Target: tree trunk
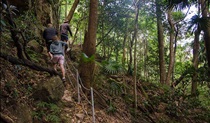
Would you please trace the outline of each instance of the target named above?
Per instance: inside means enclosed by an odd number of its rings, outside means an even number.
[[[129,51],[129,57],[128,70],[128,74],[131,75],[133,74],[132,65],[133,58],[132,54],[133,46],[133,39],[130,40]]]
[[[86,55],[88,58],[93,57],[95,57],[96,45],[96,39],[97,25],[98,13],[97,15],[98,4],[98,0],[90,0],[90,10],[89,15],[88,32],[86,34],[85,40],[83,46],[83,51]],[[80,73],[83,84],[84,82],[85,87],[90,88],[91,84],[92,81],[93,83],[94,77],[95,59],[94,59],[87,62],[81,60],[80,67]]]
[[[168,21],[170,26],[171,27],[169,31],[170,35],[170,46],[169,51],[170,49],[169,60],[169,64],[168,71],[166,79],[166,84],[169,85],[170,85],[170,82],[173,69],[174,65],[174,56],[175,58],[174,49],[174,45],[173,47],[174,43],[174,39],[175,37],[174,33],[175,29],[174,24],[172,20],[172,16],[171,18],[172,12],[171,14],[172,9],[169,9],[167,13],[168,17]]]
[[[164,42],[163,27],[161,19],[162,13],[162,12],[160,8],[160,2],[159,4],[160,0],[158,3],[158,0],[156,0],[156,11],[157,21],[158,41],[159,47],[158,45],[159,51],[159,62],[160,78],[160,83],[164,84],[165,83],[166,73],[165,66],[164,51]]]
[[[144,79],[147,80],[148,80],[148,73],[147,64],[148,60],[147,62],[148,57],[147,52],[148,54],[148,44],[147,39],[145,39],[143,40],[144,48]]]
[[[206,0],[200,0],[201,4],[202,16],[202,18],[204,22],[202,28],[204,32],[204,38],[206,51],[206,55],[208,63],[209,70],[210,68],[210,17],[208,17],[208,12],[209,10],[208,5],[208,1]],[[210,76],[210,69],[208,72],[209,78]]]
[[[28,0],[28,3],[29,9],[32,8],[32,0]]]
[[[67,5],[68,1],[69,0],[65,0],[65,19],[67,16],[67,7],[68,3]]]
[[[210,23],[210,19],[206,19],[206,25],[209,25],[205,27],[207,28],[204,29],[204,38],[206,51],[206,55],[208,63],[208,69],[209,67],[208,75],[210,78],[210,25],[209,27]]]
[[[136,59],[137,55],[136,51],[137,53],[137,39],[138,23],[139,9],[138,5],[139,7],[139,2],[137,2],[135,6],[135,17],[134,34],[132,38],[132,42],[134,42],[134,73],[133,77],[134,83],[134,90],[133,88],[134,94],[134,104],[135,114],[136,116],[137,104],[137,61]]]
[[[194,38],[193,53],[193,62],[194,72],[192,78],[192,83],[191,94],[194,95],[196,94],[197,86],[197,78],[198,76],[197,71],[198,67],[199,55],[199,46],[200,48],[199,43],[200,30],[198,29],[197,29],[194,34],[195,34]]]
[[[126,29],[123,41],[123,52],[122,61],[122,65],[125,66],[126,56],[126,43],[127,39],[128,25],[128,20],[126,17]]]

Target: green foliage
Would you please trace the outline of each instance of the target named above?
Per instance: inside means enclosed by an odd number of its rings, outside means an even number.
[[[193,15],[195,16],[192,16],[189,22],[188,30],[190,30],[191,29],[193,33],[198,27],[199,22],[200,24],[200,17],[197,15]]]
[[[42,57],[40,57],[41,55],[42,54],[38,54],[34,51],[29,49],[27,49],[27,52],[30,57],[33,61],[38,63],[40,61],[38,60]]]
[[[202,86],[202,85],[198,87],[199,95],[199,100],[202,105],[203,106],[207,108],[209,111],[210,109],[210,88],[207,86]],[[209,83],[206,84],[209,84],[210,85]]]
[[[185,15],[180,11],[176,11],[178,12],[173,12],[172,15],[173,19],[176,21],[183,19]]]
[[[46,120],[47,122],[56,123],[60,123],[61,121],[60,117],[59,119],[60,109],[56,104],[44,102],[38,102],[36,106],[36,110],[33,113],[33,117],[39,120]]]
[[[83,54],[82,52],[81,57],[82,62],[86,62],[85,63],[89,62],[93,62],[95,60],[95,56],[93,55],[90,57],[88,57],[84,52]]]
[[[2,27],[6,26],[6,24],[4,20],[0,20],[0,26],[1,24],[0,29],[0,31],[3,31]]]
[[[117,62],[111,61],[103,61],[102,63],[104,72],[108,74],[112,74],[123,73],[125,70],[122,65]]]
[[[119,83],[112,79],[109,79],[108,81],[110,85],[109,84],[110,89],[109,93],[110,91],[110,95],[113,95],[111,96],[116,95],[121,95],[122,93],[122,84]]]
[[[123,97],[124,101],[128,104],[133,104],[134,102],[134,100],[133,95],[129,94],[125,94]]]
[[[17,18],[14,18],[16,24],[18,29],[21,31],[24,36],[26,41],[29,41],[33,39],[37,39],[41,40],[37,37],[35,37],[34,31],[36,28],[40,28],[37,26],[42,24],[37,23],[40,21],[38,21],[36,16],[34,12],[31,10],[27,10],[29,11],[26,11]]]
[[[108,115],[109,114],[112,114],[116,112],[116,108],[112,102],[111,103],[111,99],[109,102],[109,106],[107,110]]]
[[[181,121],[186,118],[187,120],[188,118],[194,121],[199,122],[204,121],[208,121],[209,114],[210,110],[209,111],[208,106],[209,102],[204,104],[204,103],[201,102],[206,102],[200,99],[202,98],[194,97],[187,95],[185,91],[183,91],[182,87],[175,89],[173,89],[167,86],[158,86],[160,92],[153,94],[152,92],[151,96],[149,96],[151,104],[154,107],[159,107],[160,105],[165,108],[162,110],[168,117],[172,117],[169,119],[174,119],[179,120],[176,122],[181,122]],[[203,94],[202,99],[204,99],[207,101],[209,97],[204,95]],[[148,103],[144,103],[145,108],[147,105],[148,107]],[[201,90],[199,93],[201,94]],[[157,90],[152,90],[155,91]],[[185,116],[184,118],[182,117]]]

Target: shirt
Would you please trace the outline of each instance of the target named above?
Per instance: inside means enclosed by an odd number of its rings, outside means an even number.
[[[61,34],[63,33],[68,35],[68,30],[69,32],[72,37],[72,32],[71,31],[68,23],[64,23],[60,26],[60,30]]]
[[[55,28],[51,27],[49,27],[45,29],[43,33],[43,38],[46,40],[52,40],[52,37],[58,34],[58,33]]]
[[[67,43],[62,41],[53,41],[51,45],[50,46],[50,52],[54,55],[64,55],[64,50],[63,46],[67,46]]]

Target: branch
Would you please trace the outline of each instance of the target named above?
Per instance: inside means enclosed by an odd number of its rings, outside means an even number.
[[[61,76],[62,75],[53,69],[41,66],[33,62],[26,59],[19,59],[7,54],[0,52],[0,57],[8,61],[13,64],[26,66],[34,70],[47,72],[51,75],[57,75]]]
[[[111,27],[109,31],[105,34],[105,36],[102,37],[101,41],[96,44],[96,48],[101,42],[102,44],[102,42],[105,38],[107,35],[108,37],[108,35],[112,30],[115,26],[116,24],[115,22],[115,25]]]
[[[2,121],[8,123],[15,123],[13,119],[6,115],[2,113],[0,113],[0,121]]]
[[[173,83],[172,83],[171,87],[173,87],[173,88],[177,86],[189,73],[189,71],[185,71],[179,78],[180,79],[178,79]]]
[[[17,34],[17,31],[15,31],[16,29],[16,25],[14,21],[13,20],[12,15],[10,9],[10,7],[7,0],[2,0],[2,3],[6,5],[7,5],[6,11],[7,13],[7,19],[10,26],[10,28],[11,36],[17,49],[17,54],[19,58],[24,59],[24,56],[22,52],[23,50],[22,49],[22,45],[19,41],[19,38]]]

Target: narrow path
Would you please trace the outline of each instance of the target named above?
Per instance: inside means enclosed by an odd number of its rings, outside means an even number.
[[[65,64],[66,72],[66,76],[67,80],[65,85],[66,89],[64,92],[64,96],[62,97],[62,101],[64,104],[65,108],[63,109],[61,114],[62,118],[63,119],[64,119],[66,123],[71,123],[89,122],[91,123],[92,121],[92,117],[91,102],[87,99],[86,95],[82,92],[82,87],[79,82],[80,81],[81,81],[80,77],[79,77],[77,68],[76,68],[68,57],[66,57],[65,60],[66,60]],[[78,87],[79,85],[79,89]]]

